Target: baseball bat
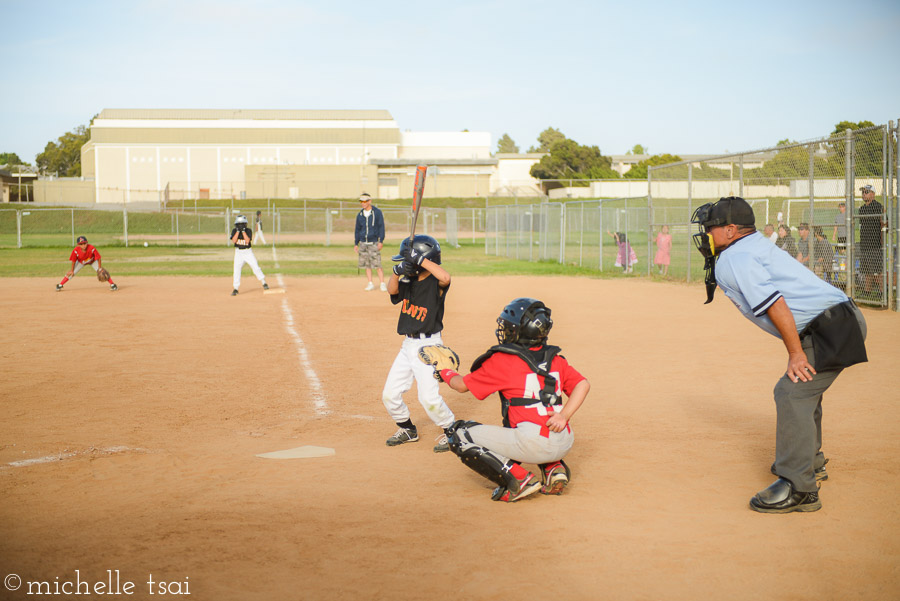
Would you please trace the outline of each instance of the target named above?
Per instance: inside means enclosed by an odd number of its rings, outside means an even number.
[[[410,245],[414,237],[419,213],[424,190],[427,166],[419,164],[416,168],[416,174],[414,182],[414,191],[412,205],[412,217],[409,241]]]

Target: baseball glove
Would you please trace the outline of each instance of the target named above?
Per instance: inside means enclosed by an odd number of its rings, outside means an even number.
[[[445,369],[458,370],[460,363],[459,357],[456,352],[444,345],[430,345],[419,348],[418,355],[419,359],[427,365],[431,365],[434,369],[434,378],[440,382],[441,380],[440,372]]]
[[[100,282],[106,282],[109,280],[110,276],[109,272],[104,268],[100,267],[97,272],[97,277]]]

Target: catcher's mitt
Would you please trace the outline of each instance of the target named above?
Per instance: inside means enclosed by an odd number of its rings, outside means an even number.
[[[106,282],[109,280],[110,276],[109,272],[104,268],[100,267],[97,272],[97,277],[100,282]]]
[[[442,380],[440,374],[442,370],[447,369],[458,370],[460,363],[459,356],[451,349],[443,345],[430,345],[419,348],[418,355],[419,359],[425,364],[430,365],[434,368],[434,378],[440,382]]]

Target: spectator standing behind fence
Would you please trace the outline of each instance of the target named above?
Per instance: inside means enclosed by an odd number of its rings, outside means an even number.
[[[833,270],[834,254],[833,247],[828,241],[821,226],[813,226],[814,242],[814,252],[815,262],[813,270],[819,277],[830,283],[834,284],[833,277]]]
[[[356,218],[355,233],[355,244],[354,249],[358,255],[358,267],[364,267],[368,281],[365,291],[370,291],[374,289],[372,269],[376,269],[380,280],[380,291],[387,291],[381,264],[381,252],[385,235],[384,217],[380,209],[372,206],[370,195],[364,192],[359,199],[362,207]]]
[[[607,233],[613,237],[616,243],[618,251],[615,266],[623,269],[624,273],[631,273],[633,270],[633,265],[638,262],[636,254],[628,241],[625,233],[621,232],[612,233],[608,231]]]
[[[660,275],[668,276],[668,270],[670,263],[670,254],[672,243],[672,237],[669,233],[669,229],[668,225],[663,225],[656,238],[657,251],[654,262],[658,267]]]
[[[835,223],[833,235],[833,241],[838,245],[843,247],[846,243],[846,204],[842,201],[838,206],[839,211],[835,218],[834,224]]]
[[[807,223],[803,222],[798,227],[798,232],[800,239],[797,243],[797,251],[796,258],[801,264],[809,268],[810,250],[809,231],[809,227]]]
[[[764,236],[769,239],[773,243],[777,243],[778,235],[775,231],[775,227],[771,224],[766,224],[764,227]]]
[[[880,280],[883,267],[883,248],[882,233],[884,208],[875,198],[875,192],[872,185],[867,185],[860,188],[864,204],[859,210],[860,228],[860,272],[865,276],[864,289],[864,294],[873,294],[873,285],[878,281],[878,289],[877,293],[880,297],[881,284]]]
[[[778,239],[776,242],[776,246],[789,254],[793,257],[796,257],[797,249],[795,241],[791,234],[789,227],[781,223],[778,228]]]

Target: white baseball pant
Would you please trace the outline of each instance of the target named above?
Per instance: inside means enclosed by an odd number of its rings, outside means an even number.
[[[241,249],[236,248],[234,256],[233,287],[235,290],[239,289],[241,281],[241,274],[242,268],[245,263],[249,265],[257,279],[263,284],[265,280],[265,276],[259,266],[256,258],[251,248]]]
[[[418,350],[424,346],[442,344],[441,334],[438,333],[426,338],[415,338],[405,337],[400,350],[389,371],[382,395],[382,401],[390,416],[395,422],[401,423],[411,418],[408,406],[403,402],[402,395],[410,389],[414,380],[417,384],[419,401],[432,421],[441,428],[448,428],[456,419],[441,395],[438,381],[434,377],[434,368],[418,359]]]
[[[536,464],[550,463],[562,459],[570,450],[574,442],[574,437],[571,431],[549,432],[549,437],[540,436],[541,426],[530,422],[520,422],[515,429],[491,425],[479,425],[466,428],[473,442],[478,445],[514,461]]]
[[[77,260],[73,269],[73,273],[70,279],[74,277],[86,264],[81,262]],[[88,265],[93,268],[95,272],[99,271],[99,267],[95,260],[87,264]]]

